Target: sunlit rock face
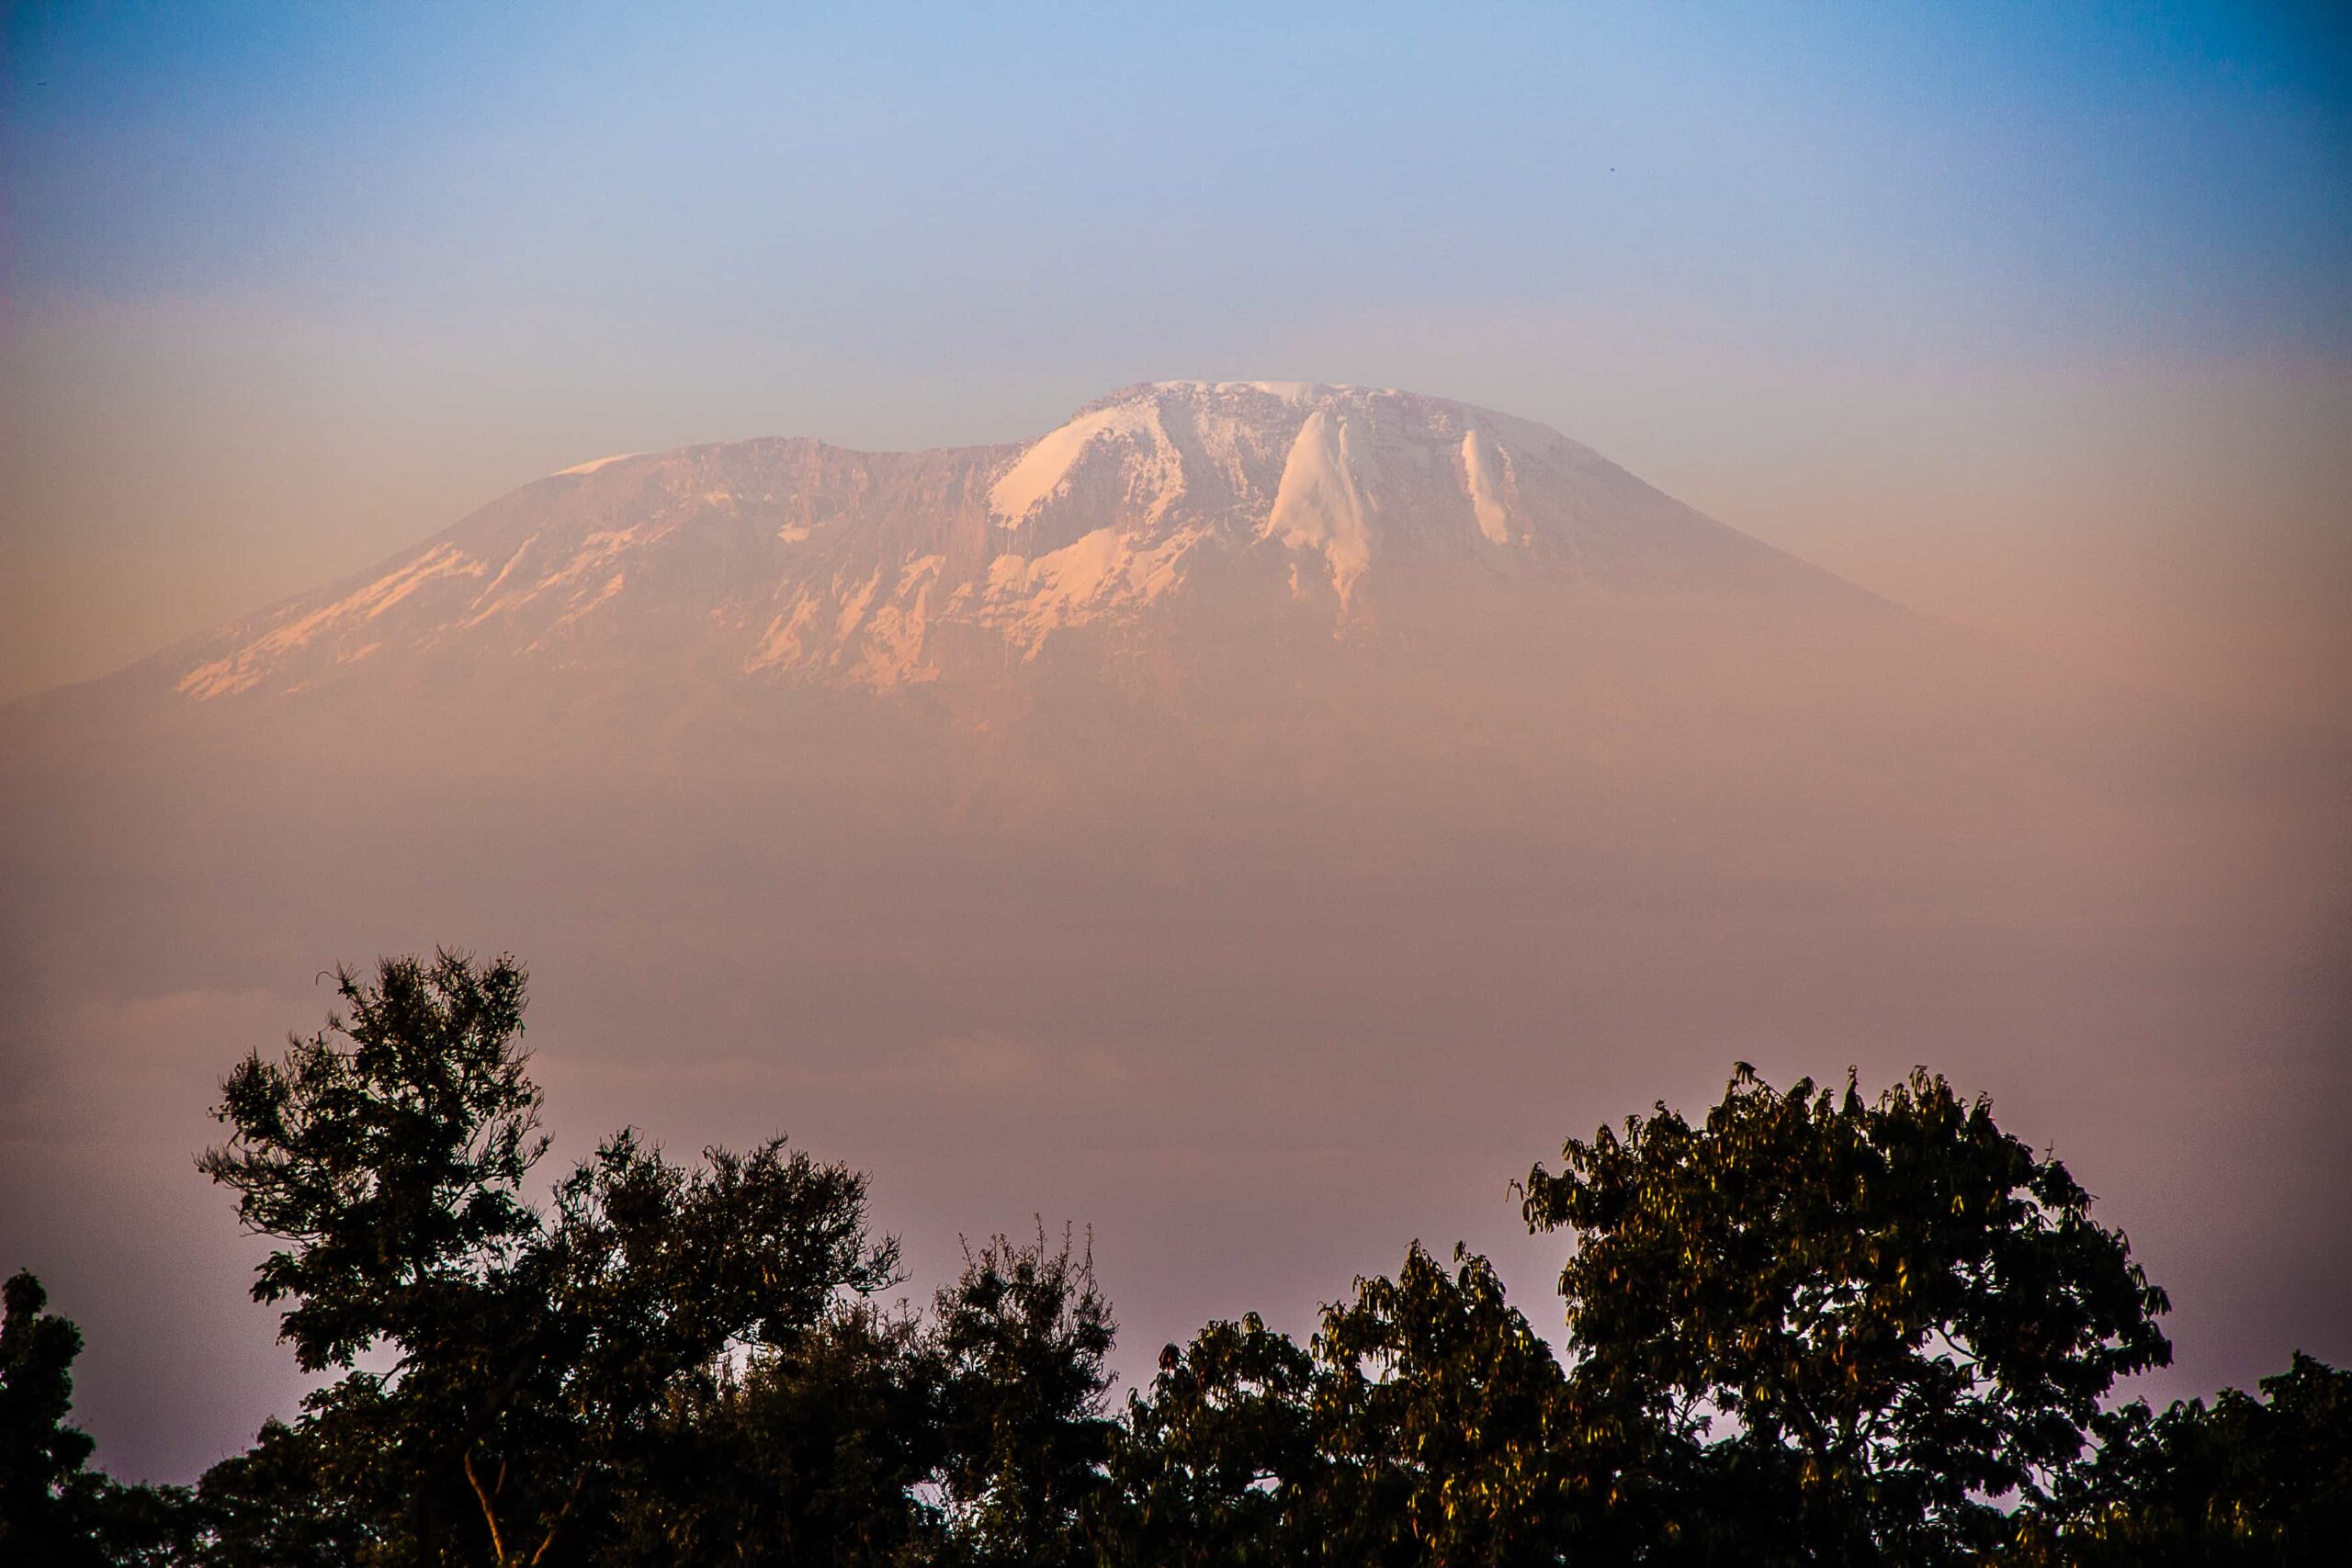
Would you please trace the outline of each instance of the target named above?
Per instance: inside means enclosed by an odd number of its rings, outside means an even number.
[[[1172,615],[1210,635],[1272,629],[1363,637],[1422,600],[1519,579],[1622,589],[1822,589],[1830,580],[1668,499],[1573,440],[1524,420],[1403,391],[1306,384],[1167,382],[1114,392],[1028,445],[877,455],[805,439],[772,439],[599,459],[526,486],[384,565],[225,631],[169,670],[174,691],[192,702],[318,689],[377,666],[489,657],[553,669],[618,660],[775,682],[892,692],[1001,684],[1057,652],[1118,653],[1159,641],[1154,623]]]

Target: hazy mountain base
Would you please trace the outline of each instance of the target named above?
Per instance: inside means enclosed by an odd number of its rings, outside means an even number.
[[[99,1346],[80,1405],[96,1431],[175,1435],[102,1455],[118,1472],[181,1474],[243,1442],[286,1390],[264,1314],[223,1315],[247,1259],[187,1159],[211,1132],[198,1113],[229,1056],[315,1021],[314,964],[458,939],[533,953],[549,1005],[531,1020],[543,1073],[583,1131],[620,1121],[737,1143],[775,1129],[954,1204],[917,1213],[877,1194],[927,1285],[945,1271],[953,1235],[1069,1213],[1100,1227],[1099,1259],[1138,1355],[1207,1316],[1258,1303],[1298,1314],[1348,1272],[1386,1266],[1400,1231],[1473,1238],[1531,1269],[1557,1262],[1515,1230],[1497,1178],[1606,1108],[1718,1081],[1729,1058],[1882,1076],[1929,1059],[1997,1095],[2022,1132],[2064,1118],[2071,1158],[2177,1292],[2185,1387],[2264,1370],[2288,1337],[2341,1354],[2310,1328],[2348,1264],[2340,1238],[2249,1277],[2198,1237],[2226,1213],[2259,1248],[2271,1196],[2341,1153],[2343,995],[2327,960],[2345,908],[2321,765],[2099,693],[2068,691],[1844,589],[1784,598],[1463,582],[1344,629],[1243,594],[1201,593],[1144,627],[1081,629],[992,682],[933,682],[884,697],[580,652],[540,667],[453,657],[356,672],[335,693],[190,705],[131,679],[7,716],[6,1074],[9,1247],[40,1267]],[[2248,1367],[2200,1359],[2197,1321],[2240,1324]],[[2167,1173],[2214,1147],[2249,1148],[2189,1199]],[[187,1305],[126,1289],[160,1273],[190,1280]],[[96,1211],[119,1247],[64,1248]]]

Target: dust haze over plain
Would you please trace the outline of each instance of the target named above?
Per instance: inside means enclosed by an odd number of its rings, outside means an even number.
[[[1542,1327],[1560,1243],[1523,1235],[1506,1183],[1568,1136],[1649,1105],[1710,1103],[1737,1058],[1778,1080],[1935,1066],[2069,1163],[2177,1302],[2165,1394],[2247,1382],[2301,1348],[2343,1362],[2352,1025],[2352,138],[2341,23],[2320,8],[1498,7],[1438,15],[1371,6],[1156,17],[512,7],[462,18],[201,6],[12,8],[0,105],[0,1269],[32,1266],[88,1335],[75,1407],[115,1472],[187,1478],[296,1397],[227,1202],[192,1170],[228,1064],[321,1020],[323,966],[446,942],[523,955],[560,1162],[628,1121],[681,1152],[775,1132],[865,1167],[925,1290],[971,1234],[1091,1223],[1131,1378],[1207,1317],[1259,1308],[1289,1329],[1418,1236],[1487,1248]]]
[[[1664,1096],[1690,1100],[1747,1058],[1781,1080],[1857,1067],[1874,1083],[1924,1061],[1996,1098],[2006,1125],[2062,1149],[2178,1299],[2179,1387],[2255,1374],[2297,1345],[2329,1355],[2352,1247],[2311,1230],[2301,1194],[2342,1151],[2344,997],[2335,974],[2339,750],[2085,682],[1886,603],[1680,506],[1590,450],[1527,421],[1408,393],[1314,385],[1172,383],[1113,393],[1036,442],[898,456],[774,440],[596,461],[535,483],[369,570],[101,681],[8,710],[9,1040],[11,1241],[64,1280],[94,1337],[83,1407],[123,1466],[180,1475],[240,1442],[294,1391],[240,1281],[253,1250],[187,1164],[223,1064],[321,1012],[320,964],[448,942],[525,953],[537,983],[531,1031],[564,1154],[625,1121],[679,1148],[784,1130],[868,1169],[922,1280],[952,1262],[955,1235],[1068,1217],[1091,1225],[1133,1366],[1206,1317],[1256,1308],[1289,1324],[1416,1235],[1491,1247],[1532,1295],[1557,1259],[1516,1232],[1507,1181],[1558,1143]]]

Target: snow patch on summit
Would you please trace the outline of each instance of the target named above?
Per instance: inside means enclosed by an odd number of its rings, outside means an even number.
[[[1159,407],[1150,401],[1124,401],[1086,412],[1035,441],[989,488],[989,508],[1004,528],[1019,529],[1051,498],[1068,493],[1082,460],[1099,444],[1125,443],[1136,454],[1143,474],[1158,490],[1149,505],[1155,513],[1163,511],[1183,490],[1182,463],[1161,422]]]
[[[1348,414],[1317,407],[1300,429],[1283,468],[1272,509],[1261,532],[1288,547],[1323,553],[1343,608],[1349,604],[1355,582],[1371,564],[1373,509],[1363,481],[1370,456]]]
[[[1465,486],[1472,502],[1474,513],[1482,536],[1495,545],[1508,545],[1510,541],[1508,513],[1503,500],[1507,460],[1489,437],[1475,425],[1464,432],[1462,447]]]
[[[611,455],[571,466],[556,471],[551,477],[571,477],[591,474],[607,466],[641,455],[636,451]]]

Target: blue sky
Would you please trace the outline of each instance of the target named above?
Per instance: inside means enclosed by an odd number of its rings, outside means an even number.
[[[1293,7],[1277,22],[1207,6],[1147,24],[1099,8],[428,8],[29,6],[14,16],[8,64],[12,293],[44,298],[220,297],[333,315],[436,323],[534,309],[583,323],[876,346],[910,359],[1014,349],[1045,314],[1136,339],[1199,333],[1207,315],[1440,302],[1605,299],[1624,310],[1703,312],[1811,338],[1822,322],[1927,346],[1974,318],[1993,335],[2075,347],[2344,345],[2352,315],[2352,189],[2343,35],[2317,10],[2188,6],[1726,7]],[[1147,299],[1166,312],[1155,327],[1128,318]],[[907,311],[885,333],[866,311]]]
[[[1969,518],[2076,558],[2146,516],[2159,576],[2190,570],[2177,545],[2257,522],[2285,540],[2276,575],[2300,581],[2331,521],[2352,327],[2352,40],[2328,6],[1993,5],[1171,7],[17,6],[6,25],[4,408],[24,437],[0,461],[4,573],[40,601],[0,651],[0,694],[83,675],[387,551],[537,472],[598,451],[786,431],[887,446],[1022,437],[1114,384],[1159,377],[1262,375],[1414,385],[1553,422],[1724,516],[1902,594],[2016,553],[2007,536],[1945,563],[1914,547]]]

